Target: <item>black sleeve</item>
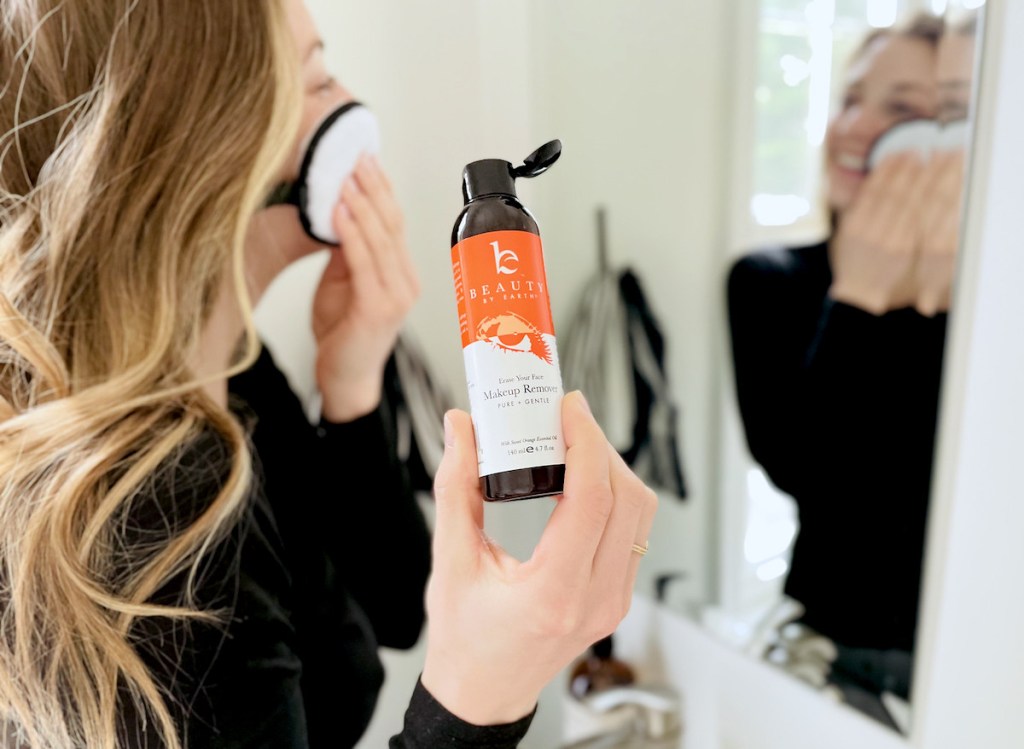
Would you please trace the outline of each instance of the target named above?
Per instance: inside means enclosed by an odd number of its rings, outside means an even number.
[[[216,749],[308,749],[301,681],[302,668],[288,606],[289,574],[282,564],[275,524],[263,498],[254,493],[247,497],[242,516],[221,541],[205,554],[198,567],[194,604],[200,610],[224,612],[217,623],[147,617],[137,620],[129,633],[130,640],[160,686],[171,696],[170,708],[188,745]],[[137,561],[145,558],[144,550],[165,542],[194,522],[220,492],[230,468],[231,451],[224,439],[208,429],[153,477],[131,508],[124,526],[124,551]],[[121,694],[123,746],[161,746],[152,721],[141,719],[128,693]],[[163,605],[180,605],[189,580],[186,569],[156,591],[149,601]]]
[[[340,543],[332,545],[332,555],[338,570],[357,571],[361,574],[343,573],[352,594],[367,614],[382,645],[395,648],[410,648],[416,643],[425,620],[424,595],[431,562],[430,534],[403,467],[397,458],[394,439],[387,432],[380,410],[347,424],[334,424],[321,419],[318,428],[322,466],[335,466],[342,462],[352,474],[344,479],[350,491],[335,496],[335,501],[326,507],[325,520],[335,527],[349,527],[353,530]]]
[[[380,645],[408,649],[419,639],[425,619],[424,592],[430,569],[430,534],[380,410],[346,424],[310,423],[299,400],[265,347],[256,365],[231,381],[231,393],[242,398],[256,419],[252,440],[260,457],[266,489],[286,547],[308,556],[313,546],[324,550],[346,589],[366,613]]]
[[[815,493],[858,495],[868,501],[879,492],[878,477],[920,482],[916,463],[928,460],[935,420],[935,402],[941,370],[944,323],[905,309],[880,317],[828,297],[824,289],[804,289],[801,277],[770,256],[750,256],[735,265],[729,279],[728,297],[736,384],[741,416],[751,454],[778,487],[799,500]],[[911,444],[915,449],[914,471],[907,471],[906,451]]]
[[[253,499],[249,520],[241,525],[242,564],[238,570],[232,617],[224,633],[215,628],[191,634],[197,655],[210,654],[192,665],[203,680],[202,689],[187,706],[188,746],[215,749],[308,749],[311,745],[302,680],[305,668],[300,656],[300,637],[295,628],[290,603],[290,574],[282,563],[276,529],[262,497]],[[203,663],[211,654],[213,663]]]
[[[461,720],[449,712],[418,681],[406,714],[402,733],[390,739],[389,749],[434,749],[438,747],[449,747],[453,749],[515,749],[525,736],[532,722],[536,711],[513,723],[493,726],[477,726]]]
[[[804,389],[810,426],[820,428],[823,436],[836,429],[862,431],[879,415],[878,410],[888,398],[879,397],[892,383],[891,371],[899,362],[886,359],[884,341],[887,322],[884,318],[826,296],[821,305],[816,334],[807,350],[798,381]]]
[[[815,305],[806,301],[804,294],[779,256],[755,254],[740,260],[730,271],[727,292],[734,374],[739,408],[748,446],[753,458],[763,467],[774,484],[791,495],[800,496],[804,486],[817,480],[807,474],[817,465],[821,452],[810,430],[809,418],[810,404],[803,386],[804,368],[817,325]]]

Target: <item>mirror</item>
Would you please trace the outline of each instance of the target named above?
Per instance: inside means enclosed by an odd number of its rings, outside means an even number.
[[[910,727],[913,658],[945,334],[956,267],[981,3],[830,0],[761,0],[717,9],[700,5],[563,2],[546,7],[530,58],[541,71],[530,101],[540,140],[558,136],[566,146],[563,160],[526,200],[539,217],[549,253],[549,274],[567,388],[583,387],[614,443],[664,495],[640,589],[697,619],[718,636],[901,732]],[[607,330],[630,331],[603,348]],[[619,306],[598,299],[617,292],[627,300]],[[572,247],[572,263],[554,253]]]

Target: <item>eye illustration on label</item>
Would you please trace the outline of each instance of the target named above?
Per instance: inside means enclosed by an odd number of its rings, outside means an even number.
[[[507,352],[533,354],[548,364],[553,364],[552,354],[538,329],[526,319],[512,312],[508,312],[483,319],[477,327],[477,340],[489,342],[495,347]]]

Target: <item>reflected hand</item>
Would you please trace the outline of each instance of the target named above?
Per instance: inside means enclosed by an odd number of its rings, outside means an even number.
[[[532,712],[543,687],[591,644],[613,632],[629,608],[640,559],[631,545],[647,541],[657,503],[655,494],[632,473],[606,439],[579,392],[565,397],[561,409],[567,450],[565,489],[530,560],[521,563],[485,537],[483,525],[483,500],[479,485],[477,455],[470,416],[455,410],[446,417],[446,451],[435,482],[437,512],[433,572],[427,595],[429,631],[423,684],[443,706],[462,719],[480,726],[512,722]]]
[[[832,246],[833,283],[829,293],[834,299],[879,315],[891,310],[911,306],[915,300],[914,270],[920,230],[919,214],[923,204],[927,173],[920,158],[913,154],[899,154],[888,158],[865,180],[856,202],[843,217]]]
[[[403,218],[389,181],[374,159],[362,157],[354,175],[345,185],[334,215],[334,223],[342,248],[334,250],[316,292],[313,308],[313,328],[318,346],[316,375],[323,401],[323,416],[330,421],[345,422],[371,412],[380,402],[384,368],[406,317],[420,293],[419,281],[406,245]]]
[[[917,289],[915,307],[922,315],[931,316],[949,309],[959,247],[965,164],[965,153],[960,152],[935,155],[926,169],[928,187],[921,215],[921,238],[915,280]]]

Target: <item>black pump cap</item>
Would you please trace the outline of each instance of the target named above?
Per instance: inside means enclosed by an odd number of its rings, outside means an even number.
[[[465,167],[463,175],[463,195],[466,203],[474,199],[485,195],[500,194],[516,197],[514,170],[510,162],[498,159],[485,159],[470,163]]]
[[[516,197],[515,179],[522,177],[531,178],[541,174],[557,161],[561,154],[562,147],[560,140],[553,140],[543,145],[524,160],[524,164],[514,168],[510,162],[498,159],[486,159],[470,163],[465,168],[463,174],[463,194],[465,202],[487,195],[501,194]]]

